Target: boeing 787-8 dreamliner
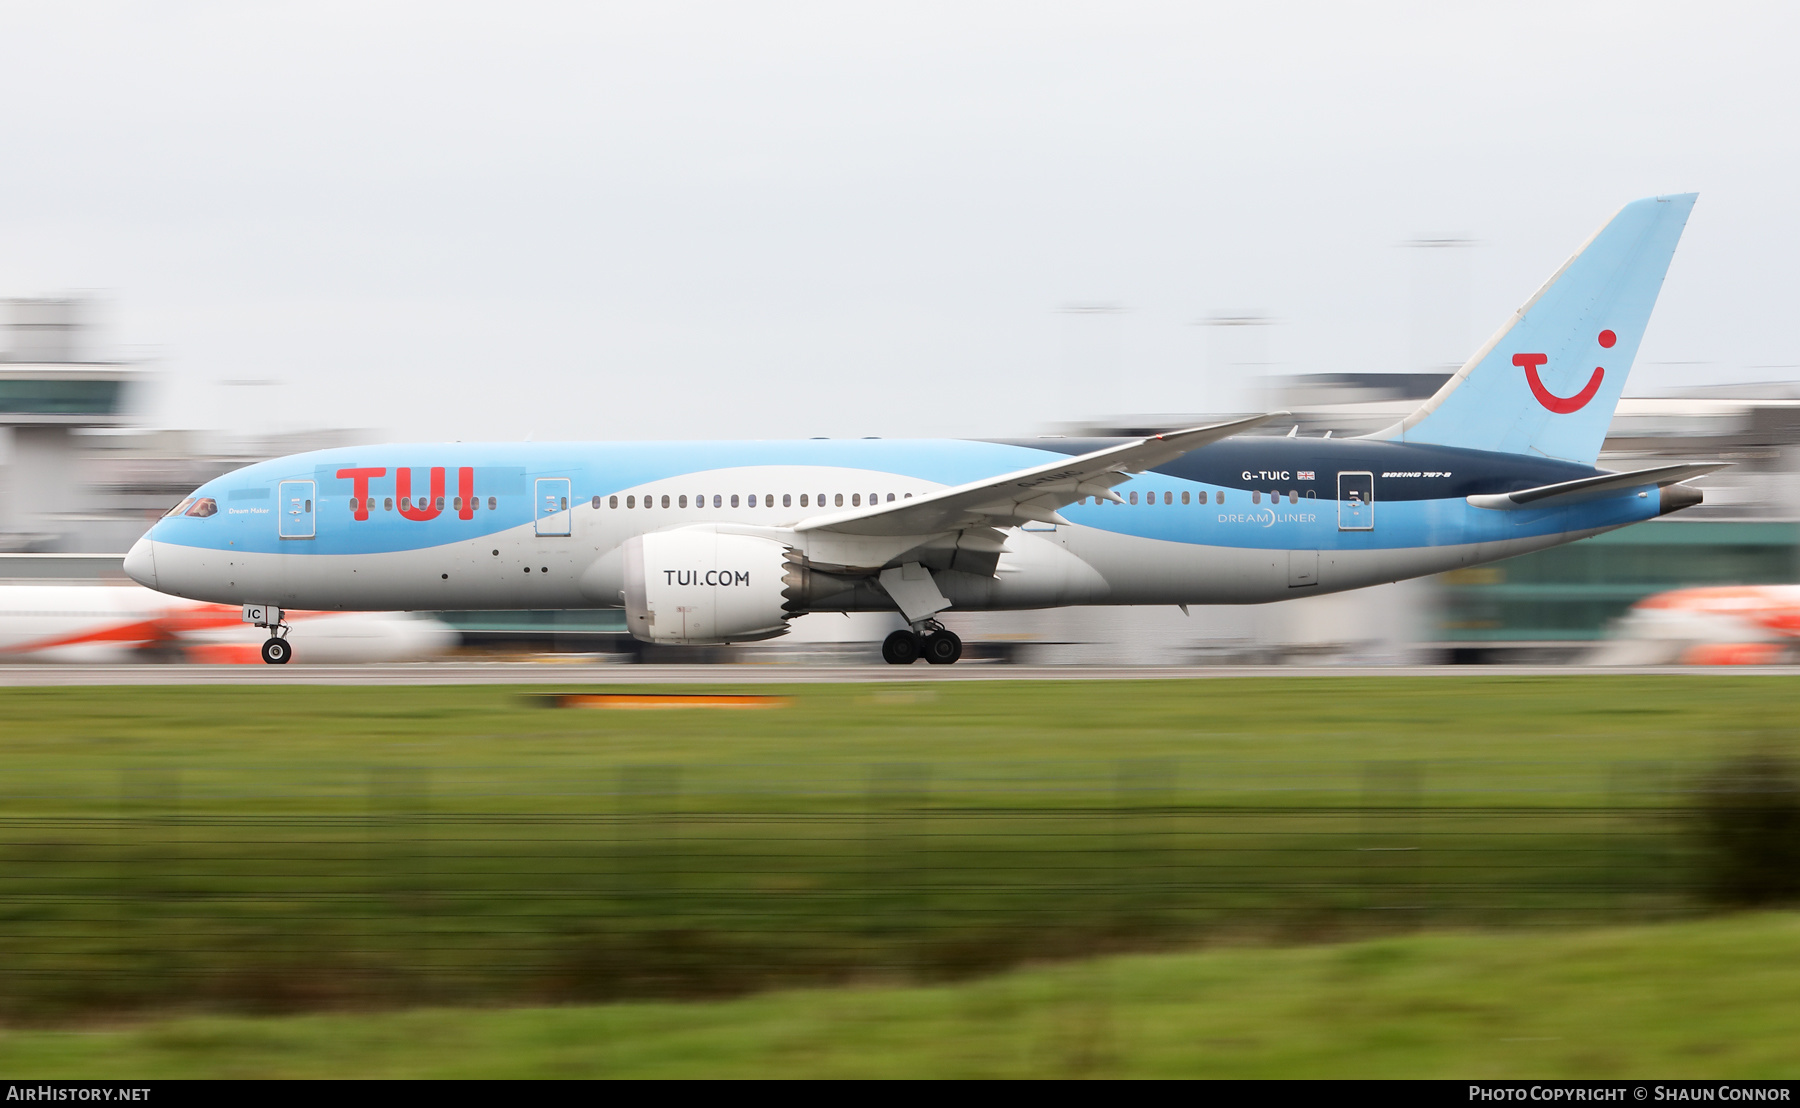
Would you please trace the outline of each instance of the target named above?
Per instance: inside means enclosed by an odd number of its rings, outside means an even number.
[[[897,611],[910,625],[883,644],[887,662],[955,663],[962,643],[937,620],[942,612],[1064,606],[1260,603],[1351,589],[1469,566],[1584,538],[1700,503],[1702,493],[1679,482],[1720,467],[1685,463],[1616,474],[1595,468],[1598,453],[1695,197],[1688,193],[1637,200],[1617,212],[1417,411],[1388,429],[1354,440],[1246,435],[1284,412],[1130,440],[856,440],[569,443],[416,443],[323,450],[257,463],[210,481],[178,505],[131,550],[124,567],[141,584],[182,597],[243,606],[244,620],[271,628],[262,656],[273,664],[292,657],[282,611],[624,608],[632,635],[654,643],[719,644],[777,637],[808,612]]]

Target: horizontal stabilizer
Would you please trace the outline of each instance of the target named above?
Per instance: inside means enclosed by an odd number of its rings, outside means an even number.
[[[1483,509],[1512,510],[1557,506],[1606,496],[1623,490],[1653,485],[1659,488],[1725,468],[1731,463],[1697,463],[1671,465],[1630,472],[1605,474],[1505,493],[1471,495],[1465,498],[1469,504]]]

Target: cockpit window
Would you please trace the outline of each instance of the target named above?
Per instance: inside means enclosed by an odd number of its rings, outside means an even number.
[[[215,515],[218,510],[215,499],[209,497],[196,499],[184,514],[190,517],[203,518]]]
[[[190,497],[183,500],[172,508],[165,514],[165,518],[176,516],[184,513],[195,503],[195,498]]]

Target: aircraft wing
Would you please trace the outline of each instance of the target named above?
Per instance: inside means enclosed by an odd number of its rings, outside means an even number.
[[[1288,412],[1276,412],[1230,422],[1166,433],[916,497],[805,520],[794,529],[799,532],[826,531],[849,535],[876,536],[930,535],[972,526],[1012,527],[1028,522],[1065,523],[1056,510],[1091,495],[1118,502],[1112,486],[1196,449],[1285,416]]]
[[[1474,507],[1497,510],[1519,510],[1527,508],[1546,507],[1604,496],[1626,489],[1647,485],[1666,486],[1724,468],[1732,463],[1694,463],[1673,465],[1613,474],[1605,474],[1500,494],[1475,494],[1465,498]]]

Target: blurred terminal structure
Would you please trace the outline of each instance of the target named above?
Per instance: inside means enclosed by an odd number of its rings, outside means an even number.
[[[1621,403],[1599,464],[1618,469],[1681,461],[1729,460],[1735,466],[1698,482],[1707,492],[1704,506],[1572,545],[1419,581],[1254,608],[1087,608],[1005,613],[945,613],[976,660],[1079,664],[1534,662],[1581,658],[1636,600],[1682,585],[1800,583],[1800,384],[1710,385]],[[100,356],[93,300],[64,297],[0,301],[0,436],[0,582],[118,578],[121,555],[166,508],[208,479],[259,458],[377,439],[367,430],[290,431],[245,438],[214,431],[149,428],[142,415],[155,372],[144,364]],[[817,615],[802,618],[788,637],[745,648],[647,648],[630,640],[614,610],[440,613],[463,634],[465,649],[569,652],[664,661],[870,660],[898,617]],[[1446,371],[1266,376],[1263,409],[1289,409],[1299,436],[1355,436],[1389,425],[1412,410],[1449,377]],[[1058,426],[1067,435],[1138,435],[1229,418],[1229,414],[1161,414]]]

